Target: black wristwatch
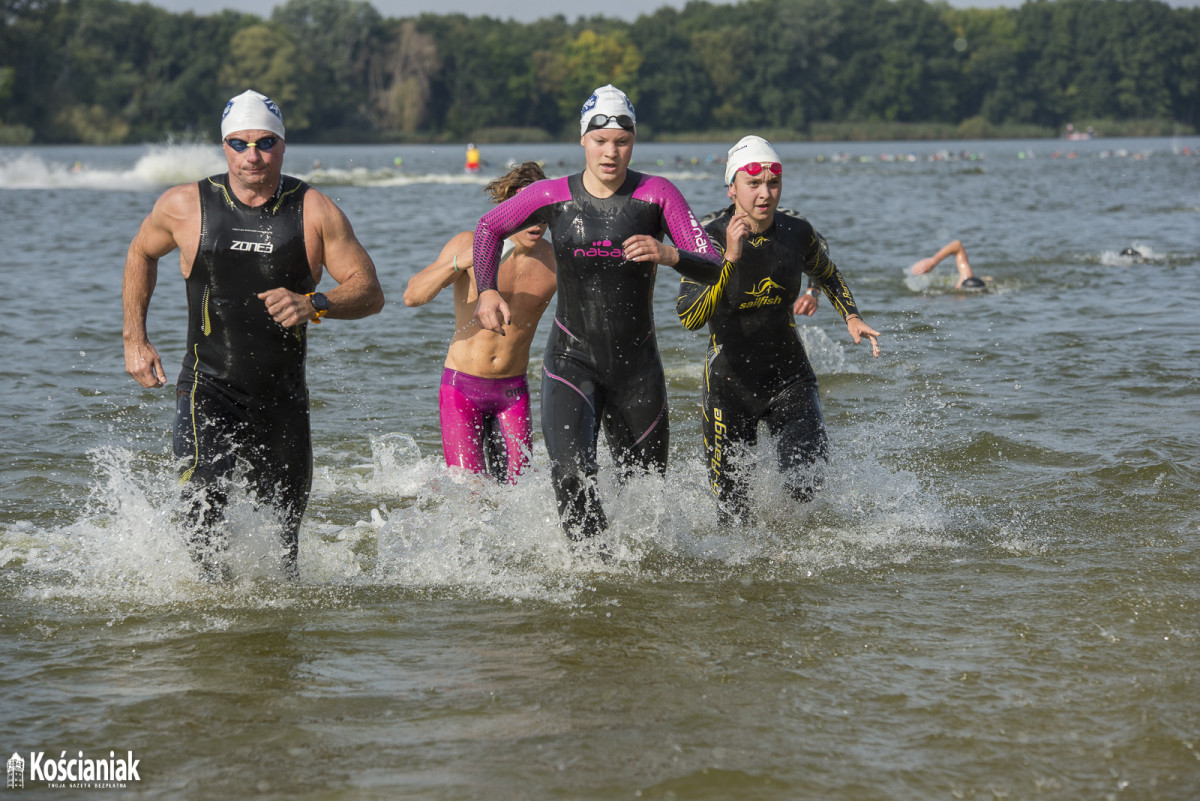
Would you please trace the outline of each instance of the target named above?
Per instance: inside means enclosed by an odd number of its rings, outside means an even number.
[[[328,299],[323,293],[315,292],[307,295],[317,314],[311,319],[316,322],[327,313],[330,307]]]

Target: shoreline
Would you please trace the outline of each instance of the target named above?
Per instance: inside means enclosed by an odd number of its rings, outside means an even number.
[[[956,124],[945,123],[836,122],[813,123],[806,132],[784,128],[765,128],[755,131],[771,141],[836,143],[953,141],[1043,140],[1075,143],[1102,139],[1182,137],[1199,135],[1195,127],[1168,120],[1083,120],[1075,124],[1075,130],[1093,130],[1093,136],[1069,138],[1065,130],[1029,125],[994,125],[976,118]],[[312,145],[363,144],[397,145],[449,144],[471,141],[485,145],[570,143],[576,139],[569,131],[557,136],[541,128],[521,127],[494,127],[474,130],[464,135],[452,132],[412,134],[384,131],[371,136],[345,136],[342,130],[315,137],[299,135],[289,143]],[[719,129],[685,132],[658,132],[648,123],[639,127],[639,141],[665,144],[734,141],[744,134],[744,130]],[[27,137],[8,138],[3,135],[5,126],[0,125],[0,146],[91,145],[141,144],[134,141],[93,142],[89,141],[41,141],[30,130]],[[206,143],[210,140],[196,132],[165,134],[160,140],[184,144],[194,141]]]

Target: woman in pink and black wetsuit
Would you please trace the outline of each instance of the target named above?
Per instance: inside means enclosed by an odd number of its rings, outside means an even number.
[[[665,472],[669,436],[665,379],[655,337],[652,303],[657,264],[664,264],[691,278],[710,283],[718,278],[722,261],[678,189],[666,179],[628,170],[635,138],[635,111],[625,94],[609,84],[596,90],[581,110],[581,139],[588,166],[579,174],[537,182],[483,216],[475,232],[473,258],[479,292],[476,318],[482,327],[500,333],[510,321],[509,308],[496,288],[496,267],[504,237],[536,220],[548,224],[557,264],[558,303],[544,358],[541,403],[542,424],[561,519],[569,539],[579,541],[602,532],[607,522],[595,492],[596,449],[600,426],[624,476],[635,470]],[[667,234],[677,248],[661,242]]]

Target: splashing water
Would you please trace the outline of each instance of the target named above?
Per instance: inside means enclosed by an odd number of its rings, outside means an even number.
[[[439,455],[424,457],[410,435],[395,433],[373,439],[371,467],[326,467],[314,482],[314,498],[355,519],[336,521],[309,514],[301,531],[300,581],[291,585],[282,578],[276,523],[271,513],[233,495],[228,511],[229,548],[221,556],[231,571],[231,582],[215,588],[204,582],[184,543],[183,512],[172,464],[139,465],[134,453],[114,447],[90,452],[98,478],[76,520],[58,529],[21,525],[3,533],[0,563],[21,568],[26,594],[100,604],[166,606],[216,597],[253,605],[293,604],[306,589],[375,586],[568,604],[596,577],[635,582],[641,573],[699,580],[734,569],[808,575],[834,569],[861,569],[904,562],[923,551],[953,546],[948,517],[938,498],[911,473],[886,466],[868,455],[885,432],[865,425],[843,433],[824,476],[825,489],[808,505],[792,501],[773,462],[773,443],[766,439],[746,455],[758,521],[751,525],[719,528],[702,463],[686,443],[677,449],[665,479],[644,476],[619,485],[602,444],[598,487],[611,523],[606,539],[615,557],[609,564],[578,556],[561,531],[547,466],[538,451],[527,473],[515,487],[444,466]]]

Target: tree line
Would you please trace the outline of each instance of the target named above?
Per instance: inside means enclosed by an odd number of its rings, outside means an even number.
[[[734,7],[693,0],[682,9],[664,8],[630,22],[598,16],[568,22],[561,14],[529,23],[454,14],[385,19],[365,0],[289,0],[266,18],[230,11],[201,16],[115,0],[0,0],[0,143],[112,143],[216,137],[221,102],[250,87],[280,102],[292,141],[439,141],[574,138],[579,107],[592,88],[611,81],[636,102],[641,137],[717,134],[751,130],[802,140],[827,125],[934,124],[982,134],[1002,127],[1059,130],[1068,122],[1159,120],[1193,131],[1200,115],[1200,9],[1171,7],[1157,0],[1029,0],[1015,9],[957,9],[923,0],[745,0]]]

